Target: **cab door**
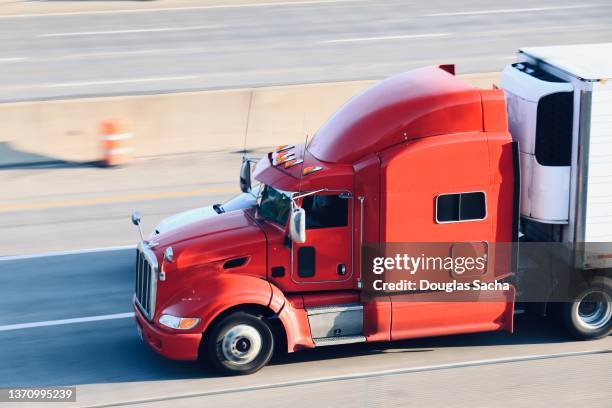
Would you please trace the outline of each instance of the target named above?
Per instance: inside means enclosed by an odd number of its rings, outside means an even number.
[[[352,262],[353,238],[352,230],[353,226],[353,200],[350,194],[341,192],[326,192],[304,197],[301,204],[306,213],[306,242],[301,244],[293,243],[292,248],[292,264],[291,277],[294,282],[305,286],[305,290],[310,290],[306,285],[312,285],[312,290],[323,290],[346,289],[352,287],[353,266]]]

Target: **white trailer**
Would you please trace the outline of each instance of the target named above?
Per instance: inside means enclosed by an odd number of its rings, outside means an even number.
[[[612,43],[524,48],[519,50],[517,62],[506,67],[502,76],[501,84],[506,96],[509,126],[514,141],[518,142],[520,173],[520,194],[518,198],[522,239],[518,247],[517,287],[526,289],[521,295],[541,313],[549,314],[554,310],[559,311],[568,329],[580,338],[594,338],[608,335],[612,321],[612,80]]]
[[[575,258],[576,266],[583,269],[612,268],[612,254],[605,243],[612,242],[612,43],[597,44],[522,48],[518,54],[518,62],[510,65],[504,70],[501,83],[507,97],[510,130],[514,139],[519,142],[521,174],[521,211],[523,233],[533,235],[543,241],[574,243],[588,243],[585,247],[586,255]]]

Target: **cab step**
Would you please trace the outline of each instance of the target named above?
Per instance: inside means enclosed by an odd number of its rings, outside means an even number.
[[[363,337],[363,305],[359,304],[337,304],[335,305],[326,305],[306,308],[310,329],[311,335],[313,339],[324,339],[324,342],[330,341],[334,344],[344,344],[338,341],[354,342],[356,338]]]
[[[331,346],[336,345],[365,342],[366,340],[365,336],[361,335],[356,335],[352,336],[339,336],[319,338],[314,338],[313,341],[316,347]]]

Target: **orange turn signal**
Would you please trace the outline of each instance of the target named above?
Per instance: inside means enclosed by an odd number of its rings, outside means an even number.
[[[167,327],[174,329],[184,330],[188,330],[193,328],[200,322],[200,318],[180,317],[169,315],[162,315],[159,319],[159,323]]]
[[[197,318],[181,318],[178,327],[178,329],[186,329],[184,330],[190,329],[194,327],[199,323],[199,319]]]
[[[301,159],[292,159],[284,163],[284,168],[287,169],[299,164],[303,162],[303,160]]]
[[[320,166],[309,166],[305,168],[304,167],[302,174],[304,176],[322,170],[322,167]]]
[[[276,147],[275,152],[278,153],[288,150],[294,147],[293,145],[281,145]]]

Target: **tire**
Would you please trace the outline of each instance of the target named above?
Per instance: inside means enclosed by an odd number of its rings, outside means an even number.
[[[223,318],[212,326],[206,338],[205,350],[207,359],[214,369],[225,375],[244,375],[254,373],[266,365],[272,357],[274,349],[274,336],[269,325],[262,317],[245,312],[235,312]]]
[[[574,302],[563,304],[561,310],[563,322],[567,330],[576,338],[585,340],[601,338],[612,334],[612,280],[605,277],[598,277],[594,279],[589,287],[582,290],[578,293]]]

